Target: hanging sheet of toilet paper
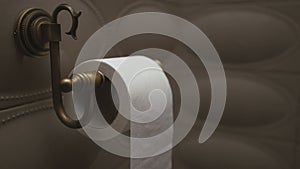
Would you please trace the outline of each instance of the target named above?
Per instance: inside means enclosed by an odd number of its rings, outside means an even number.
[[[110,126],[104,129],[105,126],[90,127],[89,124],[83,127],[87,135],[95,142],[103,148],[108,151],[118,155],[125,156],[129,155],[131,164],[130,164],[131,169],[172,169],[172,153],[173,129],[172,125],[173,121],[173,101],[171,88],[165,73],[157,62],[144,56],[131,56],[127,57],[94,60],[84,63],[90,65],[80,70],[89,71],[85,68],[95,67],[95,62],[99,70],[110,80],[113,87],[112,96],[119,113]],[[95,122],[99,124],[105,123],[98,120],[91,120],[92,126],[95,126]],[[108,132],[107,128],[111,128],[113,133],[105,136]],[[128,119],[127,123],[124,123],[124,119]],[[99,130],[97,135],[95,128]],[[122,129],[125,133],[119,133]],[[119,128],[118,132],[113,129]],[[100,131],[105,129],[105,134],[104,133]],[[91,132],[88,131],[93,128]],[[126,132],[130,134],[125,135]],[[105,139],[100,137],[106,137]]]

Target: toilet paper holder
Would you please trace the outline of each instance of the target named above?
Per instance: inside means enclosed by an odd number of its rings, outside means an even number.
[[[23,52],[27,55],[33,57],[41,57],[46,55],[50,52],[51,67],[52,95],[54,109],[58,117],[62,123],[71,128],[81,128],[80,120],[75,120],[70,117],[66,112],[63,104],[62,95],[63,92],[67,93],[72,91],[72,85],[74,81],[80,83],[91,82],[95,82],[96,87],[103,83],[105,78],[101,72],[93,73],[87,73],[75,75],[71,78],[61,78],[60,57],[60,52],[59,43],[61,40],[61,26],[58,22],[58,16],[61,11],[68,11],[72,18],[72,25],[70,30],[66,34],[71,36],[75,41],[77,38],[76,33],[78,26],[78,20],[82,12],[76,12],[70,5],[66,4],[61,4],[55,9],[51,15],[43,9],[37,8],[30,8],[23,11],[20,15],[14,32],[14,36],[18,45]],[[81,118],[85,118],[84,116]]]

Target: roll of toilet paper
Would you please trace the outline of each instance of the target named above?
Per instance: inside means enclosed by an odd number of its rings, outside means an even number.
[[[104,118],[105,114],[109,114],[112,112],[103,112],[100,106],[99,100],[96,106],[90,103],[97,103],[97,99],[102,93],[98,93],[93,82],[91,86],[81,86],[79,90],[73,89],[73,98],[76,114],[79,118],[85,113],[89,113],[90,120],[87,124],[85,121],[83,129],[86,135],[105,150],[117,155],[131,158],[131,169],[146,169],[162,168],[166,169],[171,168],[171,152],[173,137],[173,126],[172,91],[168,80],[160,65],[155,61],[143,56],[133,56],[127,57],[91,60],[84,62],[76,67],[73,73],[75,74],[87,72],[95,72],[100,71],[105,75],[106,79],[105,84],[111,83],[111,98],[118,113],[114,116],[114,120],[110,123]],[[93,99],[88,105],[85,101],[91,99]],[[72,85],[77,87],[79,85]]]

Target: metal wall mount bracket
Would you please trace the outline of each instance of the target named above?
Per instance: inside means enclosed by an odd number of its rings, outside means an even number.
[[[14,35],[17,43],[22,51],[27,55],[33,57],[41,57],[47,55],[50,51],[51,67],[52,91],[53,105],[57,115],[61,122],[67,126],[74,129],[82,127],[80,120],[75,120],[70,117],[66,112],[63,103],[62,96],[62,92],[68,92],[72,91],[72,85],[74,80],[79,82],[90,81],[94,81],[96,85],[101,85],[104,81],[105,78],[101,72],[93,73],[87,73],[83,76],[76,76],[79,77],[85,77],[83,78],[61,78],[60,57],[60,52],[59,43],[61,40],[61,26],[58,22],[58,16],[61,11],[68,11],[72,18],[72,25],[70,30],[65,34],[72,36],[73,39],[77,39],[76,33],[78,26],[78,19],[82,12],[76,12],[70,5],[66,4],[61,4],[55,9],[51,15],[43,9],[37,8],[31,8],[23,11],[20,15],[15,28]],[[83,116],[82,119],[86,117]]]

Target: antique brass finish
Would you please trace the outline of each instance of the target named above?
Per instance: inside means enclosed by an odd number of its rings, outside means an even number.
[[[62,92],[67,93],[71,92],[72,90],[72,79],[70,78],[65,78],[61,80],[61,88]]]
[[[68,78],[62,79],[61,77],[60,58],[60,52],[59,43],[61,40],[61,25],[57,23],[58,14],[62,11],[68,11],[72,18],[72,26],[70,30],[65,34],[72,36],[76,41],[76,32],[78,25],[78,19],[82,12],[76,13],[73,8],[66,4],[61,4],[53,12],[52,16],[44,10],[35,8],[31,8],[22,12],[19,18],[14,34],[17,42],[25,54],[35,57],[47,55],[50,51],[51,67],[52,89],[52,95],[54,108],[59,119],[67,126],[71,128],[80,128],[82,127],[79,120],[73,120],[66,112],[63,105],[62,96],[62,92],[69,92],[78,89],[73,84],[78,84],[78,86],[83,86],[82,84],[87,84],[93,82],[98,86],[102,84],[105,78],[101,72],[93,73],[86,73],[74,75],[72,79]],[[89,113],[85,113],[81,119],[87,119],[87,114]]]
[[[50,14],[45,11],[41,9],[34,8],[30,8],[22,12],[20,15],[14,32],[15,38],[20,48],[26,55],[35,57],[38,56],[43,56],[48,54],[49,50],[49,45],[47,41],[45,40],[41,31],[41,26],[44,24],[49,23],[51,22],[51,18]]]
[[[93,88],[89,86],[91,86],[94,83],[97,87],[101,86],[104,83],[105,79],[104,75],[99,71],[97,71],[96,75],[92,72],[88,72],[75,74],[71,75],[74,77],[70,78],[65,78],[61,80],[61,88],[62,92],[67,93],[73,91],[80,91],[84,90],[83,87],[89,88]],[[75,85],[73,88],[73,84]]]

